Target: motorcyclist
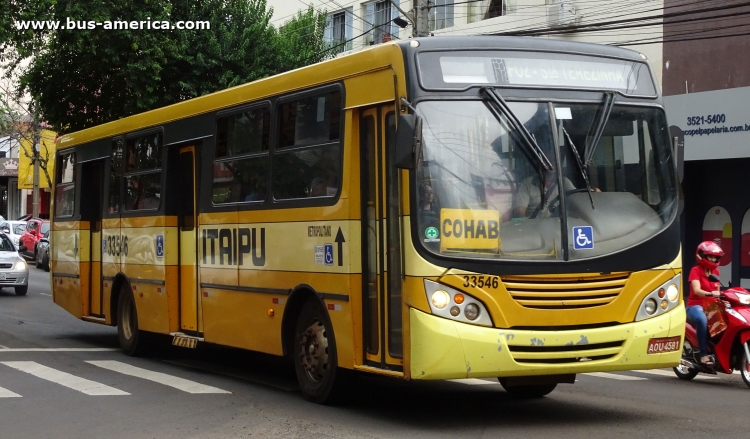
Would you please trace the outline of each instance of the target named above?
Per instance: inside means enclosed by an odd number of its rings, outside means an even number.
[[[707,366],[714,366],[708,354],[707,344],[708,332],[708,323],[704,310],[704,306],[710,303],[707,298],[720,296],[720,283],[710,281],[707,277],[711,274],[719,275],[718,267],[720,258],[725,254],[719,245],[712,241],[704,241],[697,247],[696,254],[697,265],[692,268],[689,275],[690,291],[687,302],[687,319],[696,329],[701,357],[701,362]]]

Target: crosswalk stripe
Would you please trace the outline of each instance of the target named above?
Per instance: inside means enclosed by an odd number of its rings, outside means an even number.
[[[583,375],[591,376],[595,377],[611,379],[627,381],[644,380],[648,380],[648,378],[632,376],[628,375],[610,374],[612,373],[594,372],[596,373],[584,373]]]
[[[170,375],[141,368],[117,361],[87,361],[87,363],[106,369],[128,375],[148,380],[175,388],[193,394],[231,394],[231,392],[214,387],[205,385],[192,381]]]
[[[0,387],[0,398],[23,397],[22,396],[11,391],[7,389]]]
[[[93,381],[72,375],[40,364],[32,361],[7,361],[2,364],[44,379],[78,391],[88,395],[94,395],[98,396],[105,395],[130,395],[127,392]]]
[[[678,378],[673,371],[661,370],[655,369],[650,370],[635,370],[631,372],[662,376],[674,378]],[[709,380],[718,378],[714,376],[700,375],[700,374],[695,377],[695,379],[705,379]]]
[[[488,385],[499,384],[499,381],[495,380],[472,379],[470,378],[468,379],[455,379],[449,380],[447,381],[453,382],[470,385]]]
[[[113,348],[8,348],[0,345],[0,353],[21,352],[107,352],[118,351],[121,349]]]

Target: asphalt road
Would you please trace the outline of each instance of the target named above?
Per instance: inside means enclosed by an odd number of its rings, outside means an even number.
[[[79,321],[51,302],[49,275],[32,267],[29,295],[19,298],[9,289],[0,290],[0,438],[243,438],[458,438],[634,438],[747,437],[747,408],[750,392],[738,375],[701,378],[690,382],[679,381],[670,371],[632,372],[579,376],[575,385],[560,385],[550,396],[534,401],[513,401],[495,380],[470,380],[410,383],[373,377],[359,377],[352,382],[348,401],[336,407],[314,405],[303,400],[295,386],[293,369],[276,358],[231,349],[206,347],[194,350],[172,348],[168,343],[148,358],[130,358],[117,351],[116,329]]]

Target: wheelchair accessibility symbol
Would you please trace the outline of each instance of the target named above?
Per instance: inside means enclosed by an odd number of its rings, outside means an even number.
[[[156,237],[156,257],[160,258],[164,256],[164,235],[162,234],[157,234]]]
[[[593,249],[594,247],[593,230],[592,226],[579,226],[577,227],[573,227],[574,249],[576,250],[589,249]]]
[[[333,250],[333,244],[325,244],[324,247],[324,264],[329,266],[333,265],[334,261]]]

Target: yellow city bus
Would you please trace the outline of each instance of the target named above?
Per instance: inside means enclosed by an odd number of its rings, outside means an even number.
[[[194,347],[203,341],[291,358],[306,399],[323,403],[336,396],[344,369],[415,380],[497,377],[510,394],[526,397],[545,396],[559,383],[572,383],[577,373],[676,366],[680,360],[685,314],[682,299],[677,180],[665,115],[655,77],[644,55],[622,48],[541,39],[501,37],[437,37],[388,43],[325,62],[62,136],[58,143],[51,241],[51,265],[54,302],[84,321],[117,326],[122,350],[131,356],[144,352],[156,333],[172,335],[175,346]]]

